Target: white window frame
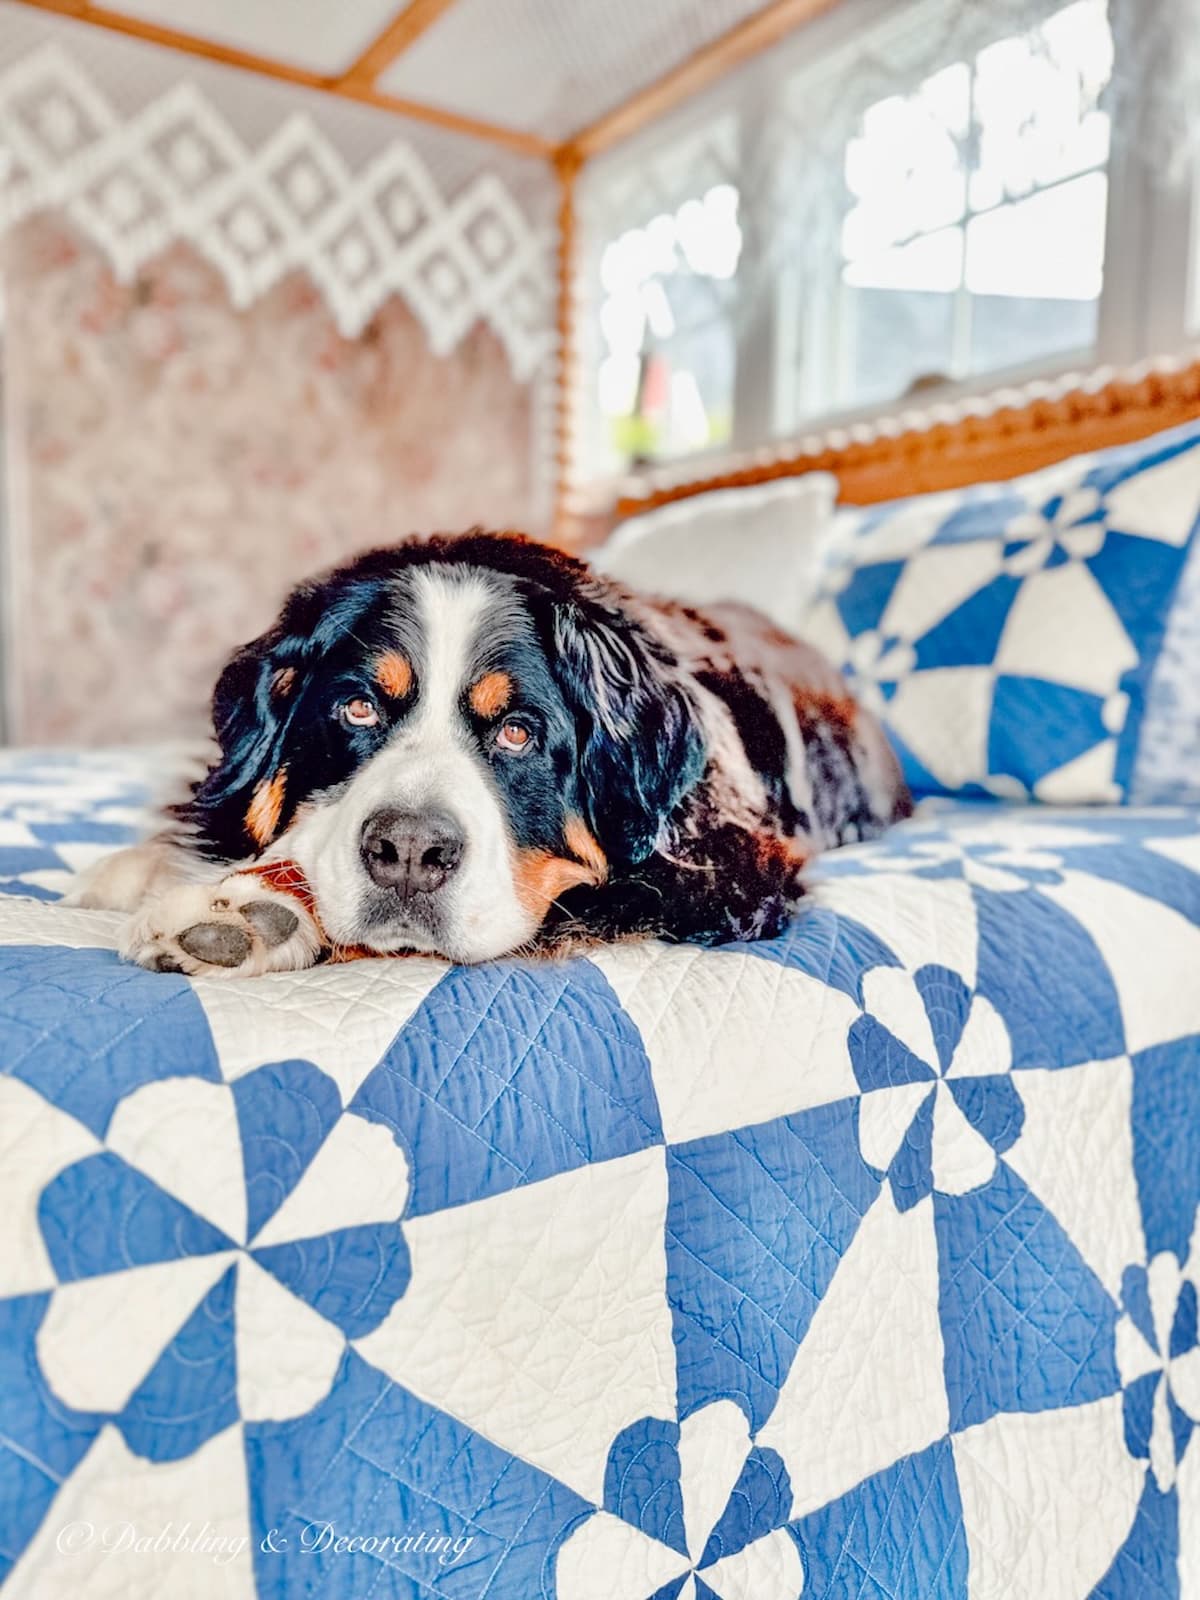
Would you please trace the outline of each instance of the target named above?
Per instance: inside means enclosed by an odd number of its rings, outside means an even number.
[[[1128,125],[1139,96],[1154,93],[1154,85],[1131,85],[1112,109],[1110,154],[1106,169],[1108,182],[1102,291],[1098,299],[1096,337],[1094,343],[922,388],[921,408],[1097,367],[1128,365],[1146,357],[1175,354],[1186,348],[1200,329],[1200,286],[1193,267],[1200,244],[1200,177],[1194,206],[1190,172],[1177,180],[1150,170],[1135,148],[1135,130]],[[734,439],[745,450],[805,431],[850,425],[895,413],[910,404],[904,396],[850,407],[821,406],[819,393],[833,364],[831,357],[804,364],[797,358],[797,344],[786,336],[788,285],[782,281],[777,288],[779,337],[771,346],[744,350],[746,359],[770,362],[774,403],[771,432],[739,427],[739,411],[735,402]],[[833,300],[840,292],[840,261],[830,261],[829,281],[804,311],[789,312],[807,323],[807,342],[837,338],[837,313]],[[861,28],[874,9],[871,0],[848,0],[843,21]],[[795,389],[810,385],[808,404],[797,406]],[[1136,4],[1138,0],[1109,0],[1110,15],[1117,4]],[[739,371],[744,349],[738,345]]]

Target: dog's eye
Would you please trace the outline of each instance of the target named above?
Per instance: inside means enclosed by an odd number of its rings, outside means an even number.
[[[532,735],[529,729],[524,723],[509,718],[502,724],[496,735],[496,747],[511,754],[522,754],[531,746]]]
[[[344,722],[353,727],[375,727],[379,721],[379,712],[374,702],[370,698],[359,696],[346,701],[341,708],[341,714]]]

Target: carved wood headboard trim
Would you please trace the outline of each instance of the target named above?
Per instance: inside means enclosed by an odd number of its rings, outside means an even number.
[[[619,497],[616,516],[622,518],[715,489],[758,484],[821,469],[837,475],[844,503],[864,504],[1018,476],[1071,456],[1134,440],[1200,417],[1200,358],[1181,363],[1159,362],[1114,375],[1111,370],[971,401],[956,409],[945,407],[806,439],[781,451],[744,458],[711,476],[679,482],[655,473],[637,493]]]

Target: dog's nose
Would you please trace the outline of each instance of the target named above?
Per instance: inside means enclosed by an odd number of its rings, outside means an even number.
[[[362,830],[360,851],[366,871],[379,887],[395,890],[402,898],[438,890],[460,865],[466,841],[458,822],[445,811],[429,811],[418,814],[394,809],[380,809],[367,818]]]

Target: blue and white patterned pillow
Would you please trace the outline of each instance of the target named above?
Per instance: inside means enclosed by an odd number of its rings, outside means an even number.
[[[1150,680],[1200,517],[1200,422],[1137,443],[1063,463],[1017,480],[842,513],[822,588],[800,631],[844,667],[858,695],[881,714],[915,793],[991,794],[1067,804],[1124,801],[1131,793]]]
[[[1129,794],[1132,804],[1171,803],[1200,804],[1200,538],[1194,538],[1169,614],[1165,636],[1147,688],[1144,714]]]

